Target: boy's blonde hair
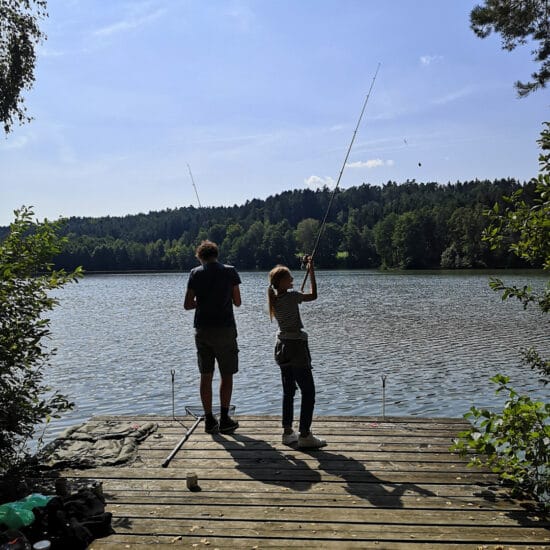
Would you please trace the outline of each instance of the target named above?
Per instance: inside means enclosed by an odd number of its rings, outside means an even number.
[[[274,306],[276,301],[279,290],[279,286],[280,282],[286,275],[290,276],[290,271],[287,266],[281,265],[276,265],[269,273],[268,279],[269,281],[269,286],[267,291],[268,299],[268,303],[270,319],[272,320],[275,314]]]

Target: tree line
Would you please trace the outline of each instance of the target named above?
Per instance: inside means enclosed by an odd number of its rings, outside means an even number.
[[[187,270],[197,265],[194,253],[197,244],[205,238],[219,243],[222,260],[241,269],[267,269],[280,262],[295,268],[301,255],[311,252],[332,193],[327,187],[316,191],[307,189],[287,191],[267,198],[250,200],[244,204],[225,207],[185,207],[122,217],[73,217],[67,220],[63,231],[68,240],[63,250],[55,259],[55,267],[72,270],[79,265],[90,271],[161,270]],[[481,238],[488,221],[483,212],[497,204],[504,206],[503,196],[509,196],[521,188],[525,202],[533,199],[534,183],[520,183],[512,178],[492,181],[470,181],[444,185],[411,181],[400,184],[389,182],[382,186],[365,184],[338,191],[334,198],[315,257],[320,268],[367,268],[438,269],[526,267],[526,263],[506,251],[493,251]]]

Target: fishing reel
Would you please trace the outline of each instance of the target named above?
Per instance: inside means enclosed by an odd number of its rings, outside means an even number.
[[[306,270],[308,268],[308,264],[311,257],[310,255],[303,255],[301,259],[301,268],[302,270]]]

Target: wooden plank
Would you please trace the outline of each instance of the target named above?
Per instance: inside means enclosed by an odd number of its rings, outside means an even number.
[[[371,451],[345,451],[346,459],[361,461],[392,461],[396,462],[407,461],[420,461],[424,463],[453,464],[460,464],[467,465],[469,459],[447,452],[438,452],[426,453],[426,456],[420,456],[419,451],[396,451],[392,452],[378,449]],[[282,455],[291,459],[299,458],[308,463],[315,460],[313,454],[306,454],[291,447],[287,447],[283,449],[269,448],[250,450],[246,448],[234,449],[235,456],[238,455],[239,459],[273,459],[278,458]],[[151,447],[145,448],[140,446],[138,453],[141,458],[163,460],[173,448],[168,446],[162,448]],[[204,449],[185,445],[175,458],[204,459]],[[208,459],[232,459],[227,450],[220,447],[208,450]],[[322,458],[326,461],[341,460],[339,456],[332,456],[337,453],[330,448],[331,452]]]
[[[501,498],[490,501],[469,495],[455,496],[430,496],[414,494],[402,494],[398,500],[392,495],[379,493],[374,504],[370,500],[343,493],[319,494],[299,493],[252,492],[246,493],[201,491],[198,495],[183,488],[175,491],[116,490],[109,488],[105,495],[108,504],[117,507],[127,504],[154,504],[219,505],[248,505],[301,506],[367,508],[375,507],[424,509],[429,510],[492,510],[498,512],[514,512],[518,517],[529,514],[520,503]]]
[[[468,464],[468,459],[449,452],[434,452],[424,451],[421,457],[419,451],[389,451],[378,448],[372,451],[354,450],[345,452],[345,459],[361,461],[371,461],[369,460],[400,462],[407,461],[421,461],[427,463],[435,463]],[[249,448],[234,449],[235,455],[242,459],[274,459],[283,456],[289,458],[300,458],[307,462],[315,460],[315,454],[307,454],[291,447],[280,448],[248,449]],[[138,451],[140,458],[155,458],[162,461],[173,447],[146,447],[140,446]],[[175,458],[196,460],[204,457],[204,450],[200,448],[187,446],[187,442]],[[208,449],[208,460],[232,460],[226,449],[219,446],[213,449]],[[342,460],[342,456],[331,449],[323,457],[323,461]]]
[[[331,483],[315,483],[307,486],[307,493],[304,489],[305,484],[290,484],[280,480],[270,483],[259,483],[251,478],[239,480],[229,479],[214,483],[206,482],[200,477],[199,483],[203,491],[221,494],[232,492],[236,494],[261,493],[267,494],[276,493],[306,494],[314,496],[319,494],[328,495],[348,495],[350,491],[364,493],[364,497],[391,494],[397,499],[404,495],[430,495],[444,497],[460,497],[481,498],[485,495],[492,500],[503,497],[504,491],[496,486],[489,486],[473,484],[458,484],[432,483],[428,484],[416,483],[357,483],[351,487],[343,480]],[[186,490],[185,477],[178,480],[170,479],[144,479],[139,477],[121,479],[117,478],[103,480],[104,492],[120,490],[144,490],[168,493],[178,490]],[[83,479],[99,479],[95,477],[83,477]]]
[[[434,483],[456,484],[471,483],[496,483],[497,475],[473,471],[465,473],[457,472],[450,475],[446,472],[392,471],[382,470],[358,471],[345,472],[344,478],[347,483],[423,483],[428,485]],[[276,482],[280,481],[317,483],[322,482],[341,482],[344,476],[322,470],[300,469],[277,470],[273,468],[259,468],[245,472],[235,469],[225,473],[215,469],[204,467],[197,471],[199,478],[205,482],[215,483],[229,479],[252,479],[262,482]],[[185,479],[185,472],[180,468],[169,468],[145,467],[137,468],[97,468],[93,470],[93,478],[98,480],[113,479],[124,479],[133,478],[137,476],[141,479],[159,479],[178,480]],[[90,473],[86,471],[74,470],[69,470],[64,474],[69,477],[90,477]]]
[[[344,542],[338,541],[323,540],[321,544],[314,539],[271,538],[266,537],[260,538],[249,537],[240,539],[236,538],[224,538],[209,536],[194,536],[190,535],[170,536],[138,536],[120,534],[94,541],[88,550],[119,550],[128,548],[151,547],[161,550],[166,550],[175,548],[207,548],[220,550],[230,548],[262,549],[266,548],[282,550],[289,548],[334,550],[345,548],[371,550],[426,550],[427,546],[424,542],[416,542],[412,539],[406,542],[392,541],[388,544],[377,540],[366,541],[348,540]],[[437,542],[431,541],[428,547],[432,550],[495,550],[499,547],[504,550],[502,546],[496,544],[482,545],[468,542],[462,543]],[[548,547],[544,544],[535,542],[528,544],[515,544],[513,550],[533,550],[537,548],[544,549]]]
[[[434,427],[430,431],[422,426],[406,427],[402,425],[388,426],[341,426],[330,424],[318,424],[313,427],[316,433],[333,434],[346,436],[373,435],[400,435],[404,436],[418,434],[428,434],[431,436],[445,436],[449,434],[455,434],[460,431],[456,427],[446,426]],[[255,425],[244,421],[239,423],[239,427],[237,433],[247,433],[280,435],[284,429],[278,426]],[[180,433],[193,424],[191,421],[184,424],[175,424],[168,426],[159,426],[158,429],[165,433]],[[204,426],[202,426],[196,433],[204,433]]]
[[[374,472],[378,471],[425,472],[470,473],[474,471],[464,463],[438,462],[427,462],[416,460],[388,460],[384,461],[374,460],[364,460],[360,461],[342,456],[340,460],[320,461],[314,458],[302,459],[295,457],[288,457],[274,456],[266,458],[245,458],[228,456],[223,458],[208,458],[208,467],[220,471],[237,468],[243,471],[249,471],[272,467],[278,470],[328,470],[332,472],[338,472],[343,477],[349,472]],[[205,458],[189,458],[181,454],[175,456],[170,463],[170,468],[179,468],[195,470],[205,468]],[[134,463],[131,467],[136,468],[156,468],[162,461],[162,457],[150,457],[141,455],[139,461]],[[487,469],[480,469],[477,471],[491,472]]]
[[[314,426],[314,433],[326,436],[335,436],[335,440],[342,440],[350,437],[380,437],[380,436],[401,438],[418,437],[442,438],[447,439],[455,437],[459,430],[454,429],[450,427],[447,429],[432,429],[428,430],[410,429],[359,428],[324,425],[322,426]],[[283,429],[263,426],[255,426],[242,422],[235,434],[236,436],[241,435],[248,435],[252,434],[258,438],[280,439]],[[177,437],[177,435],[185,432],[189,425],[187,424],[183,426],[178,425],[161,427],[158,428],[163,435]],[[211,434],[206,434],[204,430],[204,426],[200,426],[196,431],[196,435],[206,438],[211,438]]]
[[[446,542],[462,541],[476,543],[523,544],[536,541],[549,544],[550,537],[547,529],[534,527],[522,528],[512,527],[464,525],[436,525],[428,524],[406,525],[397,524],[393,525],[359,522],[355,523],[334,521],[314,522],[300,519],[292,521],[265,520],[261,518],[236,520],[227,520],[223,518],[198,518],[194,517],[173,519],[134,517],[120,517],[113,525],[117,533],[131,533],[145,535],[158,534],[177,536],[184,534],[211,535],[222,537],[239,538],[265,536],[275,538],[290,538],[308,540],[314,535],[317,540],[364,540],[429,542],[433,541]]]
[[[463,418],[455,417],[431,417],[409,416],[404,417],[396,416],[356,416],[320,415],[313,418],[314,423],[331,422],[340,422],[345,424],[379,422],[377,423],[430,424],[434,423],[447,424],[468,424]],[[106,421],[125,421],[146,422],[150,421],[161,422],[172,422],[173,418],[165,416],[152,414],[150,415],[129,415],[125,416],[109,415],[100,415],[92,417],[91,421],[101,422]],[[271,421],[280,424],[281,420],[280,415],[272,415],[236,414],[237,419],[245,418],[249,421],[267,422]],[[176,420],[183,421],[187,420],[191,422],[194,417],[190,415],[176,415]]]
[[[374,428],[366,427],[343,427],[328,425],[317,426],[312,426],[313,433],[325,435],[330,434],[341,440],[354,435],[410,437],[454,437],[462,430],[449,426],[426,429],[409,428],[381,427]],[[239,421],[239,428],[233,433],[237,435],[241,434],[248,435],[262,436],[266,438],[273,438],[280,439],[283,431],[281,427],[260,426],[250,425],[245,421]],[[183,433],[194,423],[189,422],[188,423],[176,424],[169,426],[157,426],[156,431],[168,436]],[[195,432],[198,435],[208,438],[213,437],[205,432],[204,424],[201,423]],[[98,429],[106,429],[105,426],[98,426]],[[141,426],[141,424],[131,424],[134,426]]]
[[[92,422],[158,422],[158,431],[140,444],[136,461],[127,467],[64,471],[63,475],[80,482],[90,479],[103,481],[103,489],[117,534],[94,542],[91,548],[103,549],[153,545],[160,547],[279,548],[433,548],[438,549],[498,547],[513,548],[543,548],[550,543],[550,523],[529,510],[532,503],[512,499],[498,483],[497,476],[485,470],[467,468],[467,459],[448,452],[452,439],[470,425],[462,419],[446,418],[315,417],[314,430],[328,439],[330,446],[318,451],[306,452],[281,445],[280,416],[238,415],[242,427],[232,436],[206,434],[200,429],[196,430],[167,468],[160,468],[160,464],[178,441],[194,419],[188,416],[174,420],[166,417],[137,415],[129,417],[97,417]],[[186,487],[186,475],[190,470],[198,474],[201,492],[190,492]]]
[[[398,445],[403,449],[426,449],[441,452],[448,451],[452,443],[451,438],[440,438],[412,437],[402,438],[390,436],[378,436],[350,437],[332,440],[324,434],[320,434],[328,441],[325,451],[339,451],[345,449],[366,450],[370,444],[373,448],[386,449],[390,446]],[[282,444],[280,436],[271,438],[245,438],[244,434],[237,436],[223,439],[219,436],[213,437],[202,436],[193,432],[184,447],[200,447],[206,449],[215,449],[225,448],[229,450],[237,450],[246,448],[255,449],[264,449],[277,448],[283,450],[289,448]],[[173,447],[182,437],[183,433],[169,437],[162,435],[163,447]],[[144,448],[155,448],[159,439],[153,439],[146,444],[142,444]]]
[[[298,521],[316,523],[331,521],[341,524],[382,524],[388,527],[395,525],[403,526],[430,525],[438,526],[443,525],[448,526],[459,525],[497,527],[506,527],[517,526],[517,513],[477,510],[424,509],[418,510],[391,509],[367,507],[327,506],[316,506],[262,505],[238,504],[221,506],[216,504],[205,505],[203,502],[196,505],[158,502],[146,504],[128,504],[116,506],[118,516],[137,518],[178,519],[187,519],[195,517],[206,518],[222,518],[227,521],[245,521],[251,517],[258,517],[265,521],[283,521],[294,522]],[[550,521],[542,519],[535,519],[524,513],[521,517],[523,527],[550,528]]]
[[[442,444],[427,443],[425,439],[422,443],[398,442],[381,442],[377,440],[371,441],[344,441],[336,442],[331,440],[325,450],[336,452],[374,452],[378,451],[395,452],[405,452],[436,453],[449,452],[450,442],[446,442]],[[271,443],[263,440],[257,440],[246,447],[236,441],[227,440],[222,447],[216,440],[199,440],[192,434],[190,439],[184,444],[183,450],[194,449],[207,452],[222,449],[238,451],[239,450],[272,451],[273,449],[287,452],[292,448],[282,445],[280,440],[272,440]],[[171,438],[155,439],[150,442],[146,441],[140,444],[138,450],[165,450],[169,453],[181,438]],[[302,450],[298,452],[305,454]]]
[[[491,502],[501,499],[511,502],[522,502],[511,498],[504,488],[496,484],[476,483],[429,483],[385,482],[369,481],[350,484],[344,478],[331,482],[303,484],[293,484],[283,480],[259,482],[252,478],[213,480],[198,479],[203,493],[244,495],[251,494],[284,494],[311,495],[313,499],[318,495],[332,496],[349,495],[351,491],[361,493],[365,498],[370,495],[396,494],[401,497],[411,495],[446,497],[461,497]],[[61,473],[70,483],[79,486],[94,481],[102,481],[104,491],[107,495],[111,492],[128,492],[143,491],[158,494],[175,494],[179,492],[188,493],[185,476],[175,479],[143,478],[139,470],[134,471],[134,476],[108,478],[100,480],[95,474],[96,470],[85,470],[77,477],[71,477],[68,471]],[[42,477],[38,480],[40,484],[51,483],[52,487],[59,474],[48,477]]]

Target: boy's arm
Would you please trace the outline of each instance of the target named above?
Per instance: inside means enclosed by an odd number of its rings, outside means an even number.
[[[232,294],[232,298],[233,304],[238,308],[241,304],[241,297],[239,285],[238,284],[233,286]]]
[[[184,301],[184,308],[185,310],[189,310],[196,309],[197,304],[196,301],[196,297],[195,293],[192,289],[188,288],[186,292],[185,298]]]

